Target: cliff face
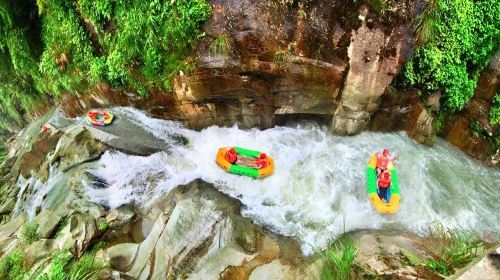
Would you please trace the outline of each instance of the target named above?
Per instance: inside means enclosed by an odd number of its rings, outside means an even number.
[[[203,28],[206,34],[198,49],[198,67],[190,74],[179,74],[174,81],[174,91],[172,95],[153,92],[149,100],[135,100],[123,93],[110,92],[105,85],[91,95],[83,97],[67,97],[61,102],[67,113],[74,115],[94,106],[115,104],[136,106],[149,111],[157,116],[180,120],[193,128],[201,128],[211,125],[231,125],[236,123],[241,127],[254,127],[267,128],[290,118],[308,116],[316,116],[328,122],[334,132],[342,134],[354,134],[366,128],[371,115],[378,107],[377,102],[410,53],[413,39],[410,24],[416,9],[416,1],[358,1],[250,1],[214,0],[212,15]]]
[[[436,134],[435,123],[441,97],[439,92],[423,99],[417,91],[398,92],[387,88],[412,53],[414,38],[412,23],[423,6],[423,1],[358,1],[352,0],[282,1],[213,0],[211,16],[203,27],[205,35],[194,54],[198,66],[190,73],[180,73],[173,80],[173,92],[152,91],[147,99],[132,93],[117,91],[104,84],[82,95],[64,95],[58,102],[68,116],[80,115],[90,108],[120,105],[131,106],[147,111],[156,117],[181,121],[190,128],[199,129],[212,125],[267,128],[285,123],[289,120],[311,118],[330,126],[333,132],[339,134],[354,134],[369,128],[375,130],[406,130],[409,136],[424,144],[431,145]],[[472,135],[469,129],[473,118],[485,126],[489,135],[498,130],[488,126],[487,117],[492,97],[498,87],[492,65],[478,85],[477,95],[466,110],[444,121],[442,136],[471,155],[480,159],[489,159],[495,145],[480,137]],[[473,115],[480,108],[480,115]]]

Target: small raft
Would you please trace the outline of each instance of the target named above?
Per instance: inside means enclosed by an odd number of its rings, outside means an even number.
[[[86,119],[87,123],[94,126],[103,126],[108,125],[113,121],[114,115],[106,111],[100,110],[90,110],[87,114]]]
[[[390,198],[388,203],[384,203],[379,197],[377,191],[377,176],[376,171],[377,159],[376,155],[372,155],[369,160],[368,165],[366,169],[366,173],[367,191],[369,198],[376,211],[380,213],[388,214],[392,214],[397,213],[400,202],[400,191],[399,187],[398,182],[397,172],[393,163],[390,163],[387,170],[391,173],[391,185],[388,191],[390,192]]]
[[[246,176],[253,178],[263,178],[272,174],[274,170],[274,160],[269,156],[266,157],[267,162],[267,166],[259,169],[241,165],[235,164],[231,164],[225,157],[231,147],[223,147],[219,149],[216,158],[216,163],[225,170],[230,173]],[[261,153],[262,152],[250,150],[235,146],[234,148],[236,152],[237,156],[242,156],[257,160]]]

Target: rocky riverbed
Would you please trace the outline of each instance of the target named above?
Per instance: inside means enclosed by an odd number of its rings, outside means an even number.
[[[156,120],[152,119],[145,123],[138,122],[139,115],[120,109],[115,124],[101,129],[88,126],[80,119],[68,119],[59,111],[55,111],[29,126],[9,142],[10,151],[2,169],[2,191],[0,211],[2,218],[0,229],[0,253],[3,259],[19,250],[29,260],[26,275],[35,275],[49,272],[54,264],[54,251],[67,250],[77,259],[94,250],[95,260],[105,265],[95,277],[103,279],[166,279],[177,278],[200,279],[318,279],[323,263],[315,254],[305,252],[302,234],[284,234],[278,226],[252,215],[243,197],[219,189],[221,185],[200,179],[177,185],[151,196],[146,195],[165,174],[124,171],[123,176],[137,176],[131,180],[143,180],[143,184],[137,184],[133,197],[147,197],[148,201],[130,199],[120,204],[114,204],[105,199],[100,201],[89,195],[89,188],[96,191],[109,189],[111,183],[88,167],[99,161],[105,153],[121,153],[136,157],[164,153],[166,157],[175,156],[173,146],[189,145],[189,134],[179,133],[183,128],[161,131],[153,129]],[[417,256],[424,259],[433,253],[426,245],[426,239],[389,223],[381,230],[353,230],[343,236],[351,238],[359,249],[355,262],[357,275],[365,277],[381,277],[385,279],[440,279],[440,276],[408,261],[409,256]],[[472,271],[481,271],[494,278],[498,273],[498,259],[492,250],[474,266],[461,274],[463,279],[472,273],[478,277],[482,275]],[[42,124],[47,124],[50,129],[44,132],[39,131]],[[123,198],[118,189],[113,189],[117,197]],[[103,240],[105,245],[95,248]]]

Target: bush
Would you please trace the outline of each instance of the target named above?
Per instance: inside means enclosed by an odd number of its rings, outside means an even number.
[[[351,279],[352,264],[358,252],[358,250],[353,243],[349,240],[346,241],[334,243],[328,247],[325,251],[319,252],[318,253],[320,257],[323,261],[323,266],[320,273],[320,279],[325,280],[347,280]]]
[[[21,235],[23,239],[26,243],[30,244],[40,239],[40,237],[37,232],[38,227],[39,227],[38,223],[34,222],[30,222],[25,225],[21,233]]]
[[[452,111],[462,109],[473,95],[479,74],[488,64],[494,52],[498,49],[500,41],[500,11],[497,0],[433,0],[428,3],[428,8],[416,22],[417,31],[422,33],[418,36],[422,42],[404,68],[402,74],[406,86],[417,87],[428,93],[442,89],[445,96],[445,109]]]

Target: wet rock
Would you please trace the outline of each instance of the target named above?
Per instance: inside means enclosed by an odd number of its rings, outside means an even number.
[[[15,206],[16,201],[16,197],[8,197],[3,203],[0,207],[0,215],[4,215],[12,212]]]
[[[426,108],[422,106],[419,102],[414,103],[409,113],[408,113],[404,127],[405,130],[408,134],[408,136],[414,139],[418,142],[429,146],[433,144],[434,140],[435,127],[434,126],[433,117]]]
[[[139,246],[138,250],[137,255],[131,269],[126,273],[131,277],[138,278],[145,269],[154,250],[156,244],[165,227],[165,224],[167,219],[164,215],[160,215],[157,219],[153,228],[147,237]]]
[[[74,252],[77,257],[81,256],[91,243],[93,239],[97,237],[98,230],[96,226],[96,223],[93,217],[89,215],[81,214],[78,213],[73,215],[69,219],[69,227],[68,227],[71,238],[68,240],[72,245]]]
[[[111,247],[106,250],[107,257],[109,258],[109,262],[112,268],[122,271],[127,271],[130,266],[136,257],[139,248],[139,244],[131,243],[123,243]]]
[[[56,242],[53,241],[55,240],[42,239],[37,241],[36,241],[29,245],[30,246],[23,251],[29,256],[34,259],[38,259],[44,256],[50,255],[53,252],[58,249]]]
[[[14,236],[15,233],[24,225],[27,220],[27,216],[24,214],[20,214],[7,223],[0,226],[0,243]]]
[[[25,178],[31,177],[33,171],[35,175],[42,166],[50,152],[54,150],[61,136],[60,133],[52,135],[47,133],[43,133],[36,136],[36,142],[31,146],[30,150],[22,155],[18,160],[20,168],[20,174]]]
[[[239,203],[214,190],[210,185],[198,180],[188,185],[178,187],[154,203],[153,208],[144,213],[138,213],[144,216],[133,221],[137,224],[142,224],[141,220],[147,221],[156,216],[151,229],[145,231],[146,238],[139,243],[126,243],[113,246],[105,250],[103,258],[109,260],[113,268],[132,278],[168,279],[182,275],[186,276],[190,279],[218,279],[222,276],[229,279],[239,273],[248,277],[253,269],[279,258],[281,250],[278,241],[278,237],[264,231],[246,218],[239,216]],[[112,224],[118,213],[108,214]],[[279,241],[286,247],[298,245],[285,245],[291,242],[284,240]]]
[[[110,212],[106,217],[106,221],[109,225],[110,227],[115,228],[126,225],[126,224],[130,223],[132,219],[135,215],[135,213],[133,209],[134,208],[129,205],[124,205],[110,211]]]
[[[37,234],[42,238],[51,238],[54,233],[62,218],[62,217],[57,214],[53,211],[49,209],[42,211],[35,219],[38,225],[39,225],[37,229]]]
[[[89,132],[81,125],[77,125],[72,127],[65,131],[65,133],[58,142],[57,147],[50,159],[50,163],[54,164],[59,161],[59,168],[61,171],[65,171],[74,166],[81,163],[93,160],[100,156],[106,148],[100,141],[95,140]]]
[[[415,279],[419,275],[413,267],[406,265],[405,254],[411,254],[422,259],[426,256],[424,251],[421,248],[420,237],[411,234],[398,232],[386,231],[368,232],[370,231],[360,231],[348,234],[358,248],[358,254],[355,259],[355,263],[368,269],[377,275],[387,277],[390,279]]]
[[[236,248],[229,246],[227,246],[222,249],[209,256],[211,257],[199,263],[201,264],[196,268],[194,272],[190,274],[189,279],[220,279],[220,274],[224,272],[226,268],[231,267],[239,267],[244,263],[252,259],[254,256],[247,254]]]
[[[249,280],[269,279],[278,280],[293,279],[292,268],[286,265],[283,265],[279,260],[275,260],[270,263],[256,268],[250,275]]]

